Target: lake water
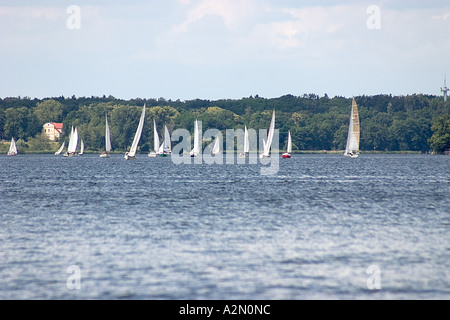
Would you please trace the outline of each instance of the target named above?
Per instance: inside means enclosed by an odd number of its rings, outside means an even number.
[[[354,160],[339,155],[295,155],[290,159],[280,159],[278,171],[272,175],[261,175],[260,164],[185,164],[175,165],[169,158],[150,158],[143,154],[134,161],[125,161],[122,154],[105,159],[90,155],[68,158],[45,155],[0,156],[0,299],[284,299],[450,299],[450,157],[423,155],[362,155]]]

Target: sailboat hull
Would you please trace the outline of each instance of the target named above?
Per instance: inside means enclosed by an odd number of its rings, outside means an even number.
[[[109,154],[105,153],[102,153],[100,156],[100,158],[109,158],[110,157]]]
[[[358,154],[346,154],[348,153],[344,154],[344,156],[351,158],[357,158],[358,156]]]
[[[291,158],[291,155],[288,153],[284,153],[283,155],[282,153],[282,158]]]
[[[72,157],[76,155],[76,153],[66,153],[65,152],[64,157]]]
[[[124,156],[125,159],[128,160],[135,160],[137,159],[136,156],[132,156],[128,154],[128,151]]]

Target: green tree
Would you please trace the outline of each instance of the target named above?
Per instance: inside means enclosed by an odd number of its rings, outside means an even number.
[[[436,153],[442,153],[450,149],[450,115],[447,114],[440,117],[433,123],[432,128],[433,134],[429,140],[430,145],[432,149]]]
[[[28,123],[28,109],[25,107],[19,107],[17,108],[9,108],[5,110],[5,119],[4,132],[5,138],[10,139],[13,137],[17,140],[18,139],[23,139],[27,138],[27,133],[26,135]]]
[[[4,133],[5,117],[5,111],[0,106],[0,139],[3,139],[4,137]]]
[[[111,140],[112,148],[115,149],[119,148],[120,149],[125,150],[131,146],[139,121],[141,110],[142,112],[142,107],[133,107],[122,105],[116,105],[112,111],[110,116],[108,120],[110,124]],[[144,129],[148,129],[148,123],[144,123]]]
[[[49,141],[47,137],[41,134],[40,134],[36,136],[36,137],[28,139],[27,146],[28,146],[28,150],[33,151],[43,152],[43,151],[47,152],[52,150]]]
[[[62,121],[64,105],[63,104],[53,99],[49,99],[37,104],[33,111],[37,118],[41,126],[48,122],[60,122]]]
[[[417,119],[407,119],[404,121],[399,120],[395,120],[389,130],[393,137],[391,149],[396,150],[408,150],[426,152],[429,148],[427,138],[429,135],[429,127],[427,123],[423,118]]]

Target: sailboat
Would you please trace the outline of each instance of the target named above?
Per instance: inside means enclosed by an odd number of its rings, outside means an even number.
[[[130,151],[127,151],[123,157],[127,160],[137,159],[136,156],[137,147],[141,136],[142,131],[145,118],[145,104],[144,104],[139,123],[136,131]]]
[[[149,153],[148,156],[151,157],[156,157],[157,154],[159,150],[160,145],[159,140],[158,132],[157,131],[155,119],[154,120],[154,150]]]
[[[292,144],[290,130],[288,133],[288,137],[287,152],[282,154],[282,158],[291,158],[290,152],[291,154],[292,150]]]
[[[158,151],[149,153],[151,154],[148,155],[152,157],[159,156],[166,157],[171,154],[171,145],[170,134],[167,128],[167,126],[165,126],[163,141],[159,147]],[[159,144],[159,140],[158,135],[156,129],[156,125],[153,127],[155,128],[154,135],[154,141],[155,149],[158,144]]]
[[[201,151],[200,148],[201,148],[200,143],[201,143],[200,139],[200,135],[198,123],[198,122],[197,118],[195,121],[194,130],[194,146],[190,153],[190,157],[194,157],[199,155]]]
[[[247,128],[245,125],[244,134],[244,149],[242,153],[240,153],[239,157],[242,158],[248,158],[249,154],[249,137]]]
[[[71,132],[69,140],[68,149],[66,153],[63,155],[66,157],[70,157],[75,156],[78,143],[78,133],[77,128],[74,129],[72,125],[72,127]]]
[[[212,147],[211,154],[216,155],[217,155],[221,153],[220,148],[220,141],[219,137],[216,137],[213,148]]]
[[[158,150],[157,155],[160,156],[167,156],[164,153],[165,142],[163,141]]]
[[[58,150],[58,151],[55,152],[55,155],[60,155],[65,146],[65,141],[64,141]]]
[[[263,138],[263,145],[264,149],[262,155],[261,153],[260,158],[263,158],[270,157],[270,151],[272,143],[275,127],[275,111],[274,109],[272,117],[268,134],[267,139],[268,140],[264,140]]]
[[[80,151],[78,155],[83,155],[84,153],[84,143],[82,139],[81,138],[80,147]]]
[[[13,156],[17,155],[17,150],[16,143],[13,137],[11,140],[11,142],[10,147],[8,152],[7,155],[9,156]]]
[[[359,154],[360,129],[359,118],[357,105],[355,100],[353,97],[350,119],[348,134],[345,152],[344,151],[344,156],[353,158],[357,158]]]
[[[170,134],[168,130],[167,126],[165,126],[164,137],[164,141],[163,154],[164,156],[169,155],[172,153],[171,148],[171,141]]]
[[[111,150],[110,132],[108,122],[107,117],[106,115],[105,124],[105,151],[99,156],[103,158],[107,158],[109,157],[109,153]]]

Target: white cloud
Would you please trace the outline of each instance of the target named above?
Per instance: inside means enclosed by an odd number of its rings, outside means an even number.
[[[228,30],[237,30],[242,23],[250,16],[252,12],[258,8],[258,3],[253,0],[244,0],[240,1],[228,0],[202,0],[187,12],[185,20],[181,23],[174,26],[172,30],[175,34],[187,32],[190,26],[191,25],[207,16],[216,16],[222,19],[223,22]]]
[[[312,42],[315,43],[327,35],[336,33],[350,24],[352,24],[348,17],[349,12],[355,11],[355,7],[348,7],[341,6],[337,7],[312,7],[271,9],[276,12],[284,14],[284,20],[280,21],[265,23],[261,23],[256,26],[253,34],[260,38],[261,42],[282,50],[286,49],[299,48],[305,47]]]
[[[450,12],[447,12],[441,15],[433,16],[432,19],[435,20],[444,20],[444,21],[448,19],[450,19]]]

